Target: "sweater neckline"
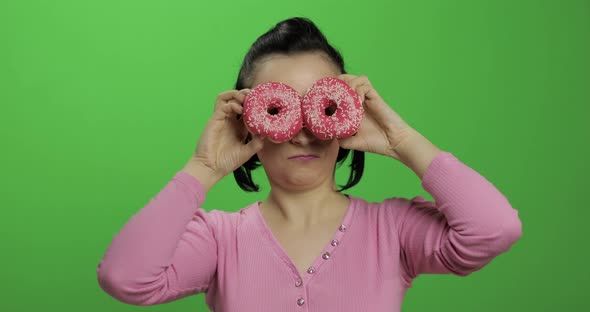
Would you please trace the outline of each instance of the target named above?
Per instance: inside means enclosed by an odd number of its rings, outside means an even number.
[[[260,210],[260,201],[254,202],[254,210],[259,229],[263,235],[265,241],[269,244],[275,255],[278,258],[287,266],[296,282],[307,282],[317,274],[324,265],[329,265],[330,261],[334,261],[334,257],[337,253],[338,249],[342,248],[342,244],[345,239],[345,234],[349,232],[352,224],[353,216],[355,211],[357,198],[350,195],[346,195],[349,199],[349,204],[346,212],[338,228],[334,230],[332,237],[326,244],[320,254],[318,254],[312,264],[308,269],[304,276],[301,275],[294,263],[280,244],[270,229],[263,217]]]

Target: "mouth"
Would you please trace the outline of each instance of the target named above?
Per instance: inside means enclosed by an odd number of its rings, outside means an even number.
[[[298,154],[300,155],[295,155],[288,158],[288,159],[295,160],[310,160],[319,158],[318,156],[311,154]]]

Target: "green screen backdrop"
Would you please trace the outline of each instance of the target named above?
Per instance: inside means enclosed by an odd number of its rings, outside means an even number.
[[[518,211],[523,224],[523,236],[511,249],[471,276],[420,275],[406,295],[402,311],[587,311],[589,236],[588,175],[590,80],[590,2],[582,0],[412,1],[245,1],[133,0],[73,1],[0,1],[0,62],[1,204],[0,311],[208,311],[202,294],[158,306],[142,307],[120,303],[103,292],[97,283],[96,267],[112,238],[129,219],[162,189],[191,156],[218,93],[232,89],[243,57],[254,40],[282,19],[299,15],[313,20],[343,55],[348,73],[367,76],[386,102],[410,124],[441,149],[450,152],[491,181]],[[368,155],[363,180],[348,193],[376,202],[392,196],[431,196],[421,187],[419,178],[400,162],[377,155]],[[267,195],[269,188],[261,169],[253,177],[263,186],[260,194],[245,194],[229,175],[209,192],[203,208],[235,211]],[[339,184],[344,183],[348,170],[344,167],[338,172]]]

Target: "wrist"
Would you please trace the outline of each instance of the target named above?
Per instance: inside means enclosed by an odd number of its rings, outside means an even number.
[[[420,133],[416,132],[411,136],[397,145],[395,151],[400,156],[400,161],[416,173],[417,175],[421,180],[426,170],[432,161],[442,150],[435,145]]]
[[[192,159],[184,166],[182,170],[188,173],[192,176],[199,181],[206,193],[222,178],[212,169],[196,160]]]

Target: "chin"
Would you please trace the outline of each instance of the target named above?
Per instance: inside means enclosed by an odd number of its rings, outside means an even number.
[[[320,184],[324,179],[324,177],[318,174],[317,170],[301,170],[292,175],[284,178],[284,180],[287,184],[295,186],[314,186]]]

